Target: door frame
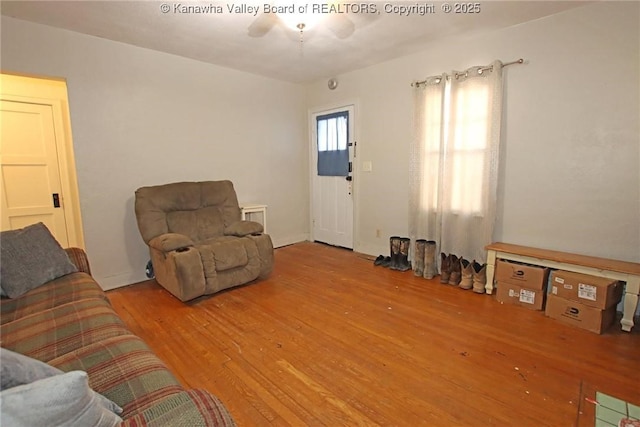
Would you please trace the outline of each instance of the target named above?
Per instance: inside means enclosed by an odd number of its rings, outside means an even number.
[[[26,103],[49,105],[52,109],[56,139],[56,147],[61,181],[62,201],[64,208],[69,246],[85,249],[77,176],[69,109],[67,84],[64,79],[51,78],[8,73],[2,72],[0,76],[0,86],[2,90],[0,96],[3,100]]]
[[[310,241],[315,241],[313,220],[314,222],[315,178],[316,168],[314,164],[314,152],[316,148],[314,145],[314,137],[313,133],[315,116],[332,112],[336,112],[351,109],[354,115],[348,119],[353,121],[353,134],[352,138],[354,145],[350,147],[353,158],[351,176],[353,177],[352,186],[353,217],[352,226],[352,250],[356,251],[358,239],[357,240],[358,220],[359,194],[359,185],[358,148],[359,143],[358,136],[360,132],[358,119],[359,113],[358,102],[356,100],[340,102],[322,106],[313,107],[308,110],[309,171],[309,230]]]

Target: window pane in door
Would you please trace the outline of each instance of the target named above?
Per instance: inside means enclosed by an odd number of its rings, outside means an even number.
[[[318,175],[323,176],[348,176],[349,172],[348,131],[348,112],[345,111],[316,117],[317,127],[318,171]]]

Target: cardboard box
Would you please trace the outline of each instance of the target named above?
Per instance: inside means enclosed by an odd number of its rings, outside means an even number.
[[[555,270],[551,276],[551,285],[548,293],[567,299],[580,302],[585,305],[601,309],[605,309],[618,304],[622,296],[623,288],[623,284],[616,280],[582,274],[559,270]]]
[[[530,289],[514,284],[503,282],[497,282],[497,288],[496,297],[497,301],[504,303],[517,305],[534,310],[543,310],[546,293],[543,289]]]
[[[547,281],[549,273],[549,269],[544,267],[535,266],[499,259],[496,262],[495,281],[500,282],[518,285],[528,289],[541,290],[546,288]]]
[[[589,306],[576,301],[569,300],[552,294],[547,295],[545,314],[547,316],[565,323],[600,334],[608,329],[614,322],[616,318],[616,306],[614,305],[604,310]]]

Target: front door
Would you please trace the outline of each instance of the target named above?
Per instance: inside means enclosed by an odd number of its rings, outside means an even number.
[[[312,113],[312,166],[313,170],[312,183],[312,212],[313,240],[346,248],[353,249],[353,190],[354,126],[354,109],[352,105],[343,108],[327,111]]]

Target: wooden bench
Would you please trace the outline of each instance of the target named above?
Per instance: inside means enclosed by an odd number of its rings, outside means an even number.
[[[486,293],[493,294],[496,259],[504,259],[552,268],[618,280],[626,282],[623,307],[623,316],[621,322],[622,331],[630,332],[634,325],[634,318],[640,292],[640,263],[635,263],[575,254],[497,242],[486,246],[487,254],[487,274]]]

